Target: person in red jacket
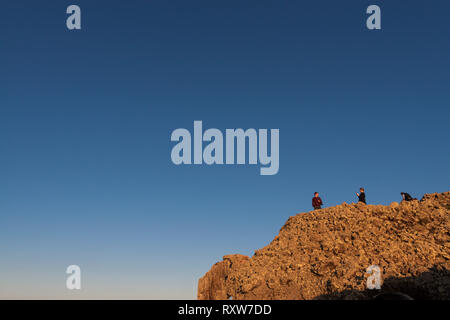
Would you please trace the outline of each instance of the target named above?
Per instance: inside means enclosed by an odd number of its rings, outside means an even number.
[[[320,193],[316,192],[315,191],[314,196],[312,199],[312,205],[314,209],[314,210],[321,209],[321,207],[323,204],[323,203],[320,197],[319,198],[319,194]]]

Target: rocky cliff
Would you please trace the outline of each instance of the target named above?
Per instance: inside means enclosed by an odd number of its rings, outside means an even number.
[[[242,255],[227,255],[199,280],[198,289],[198,300],[249,299],[368,299],[381,292],[402,292],[416,299],[450,299],[450,191],[439,194],[426,194],[421,201],[393,203],[389,206],[356,204],[343,204],[337,206],[300,214],[290,217],[273,241],[267,246],[255,252],[254,256],[250,258]],[[379,266],[381,273],[381,290],[367,290],[367,280],[370,275],[366,269],[372,265]]]

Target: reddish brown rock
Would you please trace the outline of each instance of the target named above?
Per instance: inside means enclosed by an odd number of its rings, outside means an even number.
[[[228,275],[231,271],[241,267],[250,259],[246,256],[237,254],[235,255],[228,255],[223,257],[223,261],[217,263],[199,280],[198,289],[198,300],[225,300],[229,299],[231,295],[227,294],[226,280]]]
[[[215,300],[232,299],[370,299],[381,290],[366,290],[366,284],[369,274],[365,270],[372,265],[380,266],[382,274],[382,292],[401,292],[417,299],[450,299],[450,192],[425,195],[421,201],[394,203],[389,206],[356,204],[344,204],[290,217],[273,241],[267,246],[256,251],[252,258],[240,255],[226,256],[198,281],[198,299]]]

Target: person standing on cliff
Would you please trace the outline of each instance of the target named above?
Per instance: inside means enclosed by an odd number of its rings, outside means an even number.
[[[367,204],[366,201],[365,192],[364,188],[360,188],[360,193],[356,193],[357,197],[358,195],[359,201],[360,202],[361,202],[365,204]]]
[[[315,191],[314,196],[312,199],[312,205],[315,211],[316,210],[321,209],[321,207],[323,204],[323,203],[320,197],[318,192],[316,192]]]

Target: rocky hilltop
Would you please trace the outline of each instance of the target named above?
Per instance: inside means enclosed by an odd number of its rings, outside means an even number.
[[[337,206],[300,214],[290,217],[273,241],[267,246],[255,252],[254,256],[250,258],[242,255],[230,255],[223,257],[223,261],[216,263],[198,282],[198,300],[249,299],[369,299],[380,293],[402,292],[415,299],[450,299],[450,192],[425,195],[421,201],[394,203],[388,206],[378,205],[350,204],[343,203]],[[366,269],[372,265],[379,266],[381,273],[381,290],[367,290],[367,280],[370,275]]]

